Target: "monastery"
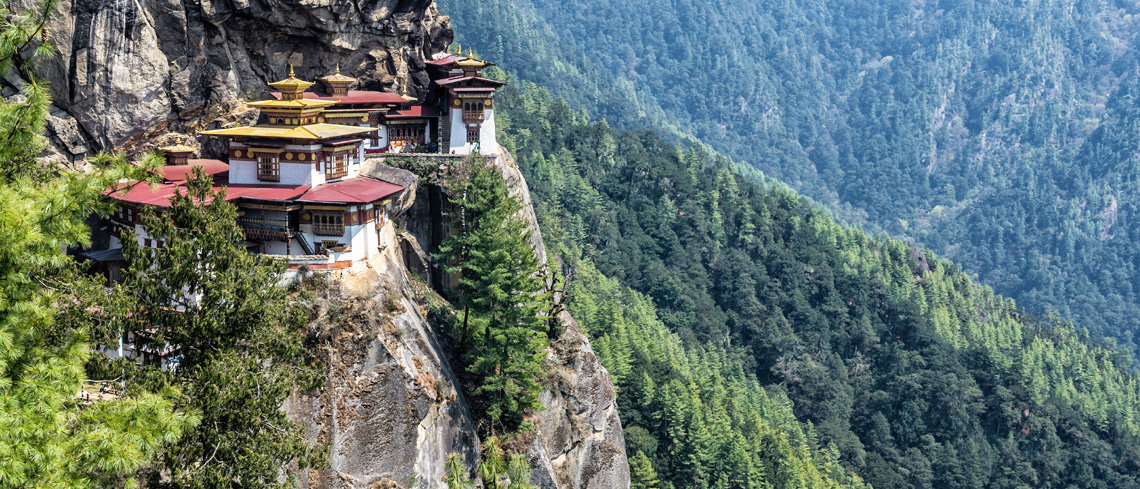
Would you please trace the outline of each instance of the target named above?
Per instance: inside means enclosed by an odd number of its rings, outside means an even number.
[[[202,131],[201,136],[228,140],[227,161],[193,158],[194,148],[180,145],[157,148],[166,155],[167,165],[161,168],[161,182],[153,185],[127,183],[106,193],[118,206],[111,220],[112,236],[110,249],[85,253],[89,259],[108,264],[122,262],[121,232],[130,228],[143,246],[157,246],[140,223],[143,208],[167,209],[175,192],[184,191],[188,174],[197,166],[213,177],[217,188],[225,188],[226,198],[239,208],[239,223],[247,240],[243,243],[251,252],[280,256],[288,260],[290,269],[304,267],[314,270],[349,268],[379,254],[385,233],[394,233],[388,214],[391,202],[405,187],[360,174],[364,160],[396,153],[405,158],[478,154],[492,156],[498,151],[492,95],[503,83],[482,77],[482,70],[492,64],[469,56],[441,53],[428,63],[432,83],[429,95],[422,101],[387,92],[355,90],[356,79],[336,71],[314,83],[297,78],[291,65],[288,78],[270,83],[272,98],[249,103],[261,111],[256,125]]]

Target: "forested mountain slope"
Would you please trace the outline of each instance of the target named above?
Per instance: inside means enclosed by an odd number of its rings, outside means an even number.
[[[971,281],[957,265],[899,241],[878,239],[841,225],[791,190],[760,188],[732,172],[729,160],[665,143],[650,132],[620,132],[588,119],[542,90],[513,80],[497,99],[503,141],[517,157],[531,188],[548,247],[571,274],[570,309],[590,336],[616,384],[635,487],[746,487],[742,481],[767,481],[775,487],[858,486],[863,479],[878,488],[1140,487],[1140,385],[1124,359],[1056,320],[1025,316],[1012,302]]]
[[[753,177],[757,169],[836,209],[853,222],[914,239],[963,264],[965,268],[1038,315],[1053,308],[1099,335],[1113,335],[1136,352],[1134,334],[1140,327],[1140,248],[1132,245],[1140,236],[1137,142],[1140,138],[1136,37],[1140,8],[1135,2],[1062,0],[1049,2],[862,0],[778,2],[662,0],[538,2],[533,0],[441,1],[441,7],[455,18],[460,42],[469,43],[508,69],[623,129],[650,128],[676,135],[692,135],[744,164]]]

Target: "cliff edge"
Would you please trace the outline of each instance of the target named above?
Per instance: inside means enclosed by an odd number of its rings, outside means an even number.
[[[308,487],[392,488],[443,487],[447,454],[458,453],[472,469],[479,458],[479,438],[457,377],[440,342],[442,330],[430,320],[430,310],[444,303],[429,285],[431,257],[426,251],[438,246],[446,192],[431,179],[370,161],[364,174],[407,185],[394,221],[383,241],[384,253],[365,268],[313,276],[330,301],[318,320],[327,330],[330,346],[326,387],[318,391],[297,395],[285,406],[292,418],[304,425],[311,441],[330,445],[330,467],[296,474]],[[527,453],[532,468],[531,481],[542,489],[624,489],[630,485],[622,430],[610,377],[568,313],[561,313],[562,329],[548,351],[541,409],[531,419],[537,430]],[[545,252],[526,184],[514,161],[503,151],[498,165],[515,194],[524,199],[523,213],[532,226],[536,252],[545,260]]]

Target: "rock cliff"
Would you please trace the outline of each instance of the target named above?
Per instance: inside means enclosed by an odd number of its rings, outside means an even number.
[[[449,19],[439,13],[431,0],[61,0],[60,13],[50,24],[48,35],[60,53],[41,68],[41,76],[50,82],[55,106],[49,124],[52,158],[62,162],[74,161],[99,150],[131,149],[166,133],[192,131],[219,119],[236,119],[242,115],[241,99],[268,95],[265,80],[284,78],[291,62],[299,75],[311,79],[331,72],[336,64],[361,78],[363,86],[419,96],[429,82],[424,70],[424,58],[445,48],[453,40]],[[17,7],[32,0],[14,0]]]
[[[479,440],[458,379],[438,339],[442,332],[429,319],[428,309],[443,302],[425,281],[432,258],[425,252],[439,243],[445,195],[430,176],[424,178],[370,161],[365,173],[409,186],[398,205],[397,229],[387,235],[385,254],[365,269],[318,277],[332,302],[321,321],[328,325],[331,344],[328,383],[321,391],[294,397],[285,408],[293,418],[305,424],[311,441],[330,444],[330,468],[296,475],[311,487],[424,487],[441,488],[447,454],[459,453],[472,468],[479,456]],[[563,312],[560,336],[552,342],[547,358],[545,388],[540,397],[543,408],[530,419],[536,425],[536,435],[528,450],[532,482],[542,489],[624,489],[630,485],[622,431],[610,378],[570,315]],[[525,182],[510,156],[499,159],[500,167],[513,192],[524,199],[524,216],[533,224],[535,249],[545,259],[545,252]]]

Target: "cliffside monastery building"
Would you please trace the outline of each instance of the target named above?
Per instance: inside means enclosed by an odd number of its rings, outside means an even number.
[[[492,95],[503,83],[482,77],[482,70],[491,64],[468,56],[441,54],[428,63],[432,83],[429,95],[422,102],[392,93],[351,89],[357,80],[337,72],[318,79],[320,91],[309,91],[316,83],[296,78],[291,66],[287,79],[270,83],[273,98],[249,103],[261,111],[256,125],[202,131],[201,135],[228,139],[228,161],[193,158],[191,146],[159,147],[167,156],[160,184],[127,185],[107,192],[119,207],[112,217],[111,249],[87,254],[98,261],[121,261],[121,232],[131,228],[143,246],[162,246],[151,239],[140,223],[143,208],[168,209],[172,195],[184,189],[189,172],[197,166],[214,177],[217,187],[226,189],[226,199],[236,204],[249,251],[288,258],[291,268],[334,269],[351,267],[378,254],[386,232],[395,233],[389,223],[389,204],[405,187],[360,174],[365,159],[398,153],[405,157],[498,153]]]

